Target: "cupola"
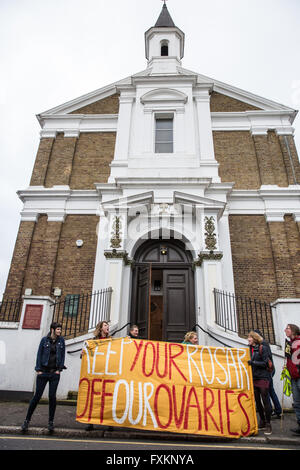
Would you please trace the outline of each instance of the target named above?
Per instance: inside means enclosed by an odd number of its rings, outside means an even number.
[[[145,54],[148,61],[148,67],[152,68],[151,74],[171,73],[172,74],[177,73],[177,67],[181,65],[181,60],[184,55],[184,44],[185,36],[183,32],[177,27],[172,19],[165,3],[155,25],[145,32]]]

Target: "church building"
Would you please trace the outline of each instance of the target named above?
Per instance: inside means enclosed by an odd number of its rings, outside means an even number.
[[[184,68],[185,33],[175,24],[165,3],[156,23],[145,32],[145,70],[39,114],[40,140],[29,186],[17,192],[23,204],[19,229],[0,313],[0,328],[5,328],[6,334],[36,334],[36,344],[53,319],[63,322],[68,348],[75,350],[79,339],[90,337],[98,320],[110,320],[110,330],[120,336],[128,334],[128,324],[138,324],[141,337],[161,341],[181,342],[187,330],[197,329],[200,345],[245,344],[248,330],[258,328],[276,349],[279,361],[283,359],[283,329],[286,321],[300,324],[300,167],[294,140],[293,122],[298,111]],[[9,317],[8,307],[12,302],[20,306],[14,318]],[[20,390],[31,390],[25,378]],[[7,387],[15,390],[17,385],[9,383]],[[74,389],[75,385],[67,384],[66,389]]]

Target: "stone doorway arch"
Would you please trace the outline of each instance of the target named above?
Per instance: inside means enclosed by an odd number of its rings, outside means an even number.
[[[131,323],[138,324],[141,338],[163,341],[181,342],[186,332],[190,330],[196,323],[195,307],[194,274],[192,267],[192,257],[190,252],[186,250],[183,242],[173,239],[165,240],[146,240],[137,250],[134,257],[134,266],[132,280],[131,313]]]

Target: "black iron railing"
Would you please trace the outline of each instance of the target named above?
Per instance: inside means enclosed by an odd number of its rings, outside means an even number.
[[[56,301],[51,307],[53,310],[52,321],[57,322],[62,324],[62,335],[67,338],[75,337],[88,332],[90,329],[94,329],[98,322],[105,320],[110,321],[110,310],[111,304],[112,288],[106,288],[92,293],[80,294],[69,294],[62,300]]]
[[[274,307],[269,303],[260,300],[243,297],[226,292],[214,289],[216,323],[226,330],[238,333],[242,337],[247,337],[250,330],[258,329],[266,340],[271,344],[276,344],[272,310]]]
[[[18,322],[20,321],[23,299],[21,298],[13,299],[4,297],[2,301],[0,303],[0,321],[9,322]]]

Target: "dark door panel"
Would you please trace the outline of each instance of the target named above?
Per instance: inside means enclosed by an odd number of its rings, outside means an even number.
[[[181,342],[185,334],[190,329],[190,319],[191,315],[190,308],[190,298],[189,294],[190,274],[188,269],[164,269],[164,280],[163,284],[164,294],[164,339],[167,341],[172,341]]]
[[[131,322],[136,324],[139,328],[139,333],[140,337],[144,338],[148,338],[148,330],[149,304],[150,274],[150,264],[149,266],[136,267],[133,279],[135,284],[133,291],[132,316],[132,320]]]
[[[194,278],[192,268],[192,261],[190,252],[186,250],[184,244],[179,240],[150,240],[141,245],[137,251],[135,259],[136,264],[133,271],[132,294],[131,322],[138,324],[141,337],[156,340],[182,342],[185,334],[195,325],[196,321],[194,299]],[[163,277],[153,274],[153,293],[151,297],[151,273],[163,271]],[[155,289],[155,279],[157,284],[162,281],[162,288]]]

